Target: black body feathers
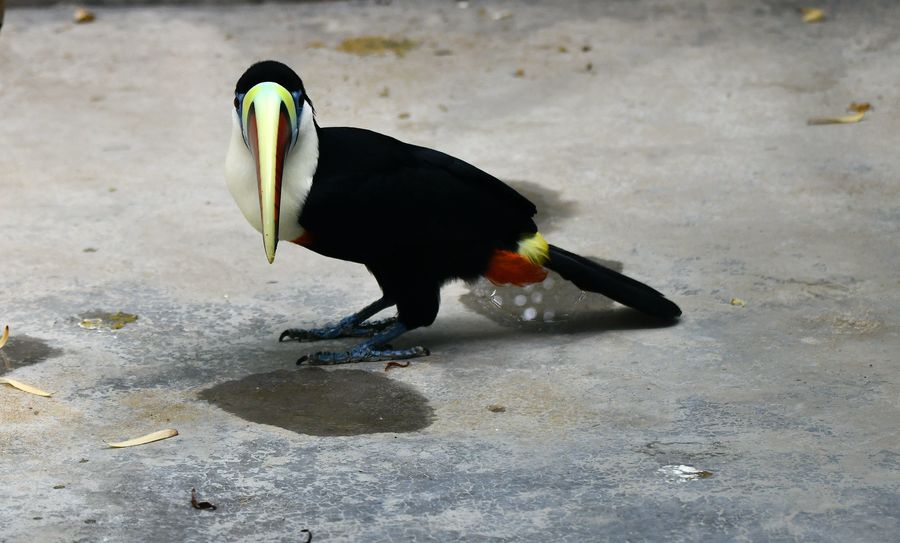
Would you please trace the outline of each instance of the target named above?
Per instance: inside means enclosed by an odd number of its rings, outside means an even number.
[[[410,145],[376,132],[353,128],[319,128],[319,159],[314,182],[300,217],[300,224],[316,236],[316,250],[327,249],[332,256],[369,265],[383,261],[404,262],[410,271],[434,275],[439,284],[453,278],[474,279],[483,273],[494,249],[514,250],[521,236],[538,230],[532,218],[537,209],[530,202],[499,180],[467,163],[431,149]],[[330,241],[327,247],[320,247],[319,242]]]
[[[367,265],[387,297],[397,303],[399,319],[410,329],[431,324],[438,313],[440,287],[450,279],[472,280],[486,273],[496,250],[516,251],[520,240],[538,231],[532,218],[537,210],[531,202],[503,182],[468,163],[432,149],[411,145],[375,132],[354,128],[318,128],[319,156],[313,183],[298,221],[314,238],[309,248],[324,255]],[[670,320],[681,313],[678,307],[652,288],[562,249],[550,246],[550,260],[545,265],[585,290],[601,293],[617,301],[654,316]]]

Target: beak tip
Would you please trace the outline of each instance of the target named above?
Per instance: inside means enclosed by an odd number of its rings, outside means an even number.
[[[264,235],[264,248],[267,260],[269,264],[273,263],[276,255],[277,245],[277,240],[273,242],[272,240],[277,236],[273,235]]]

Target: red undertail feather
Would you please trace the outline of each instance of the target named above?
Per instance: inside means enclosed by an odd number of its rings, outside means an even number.
[[[291,242],[300,245],[309,247],[312,243],[312,237],[309,231],[305,231],[301,236]]]
[[[493,283],[497,285],[511,284],[518,286],[522,286],[543,281],[546,277],[548,272],[542,267],[533,263],[527,258],[519,253],[503,250],[495,250],[487,271],[484,276]]]

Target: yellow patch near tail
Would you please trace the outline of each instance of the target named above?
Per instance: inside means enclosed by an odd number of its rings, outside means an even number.
[[[543,236],[539,232],[535,232],[531,237],[521,239],[518,243],[518,253],[526,258],[535,265],[542,266],[549,258],[549,247],[548,243]]]

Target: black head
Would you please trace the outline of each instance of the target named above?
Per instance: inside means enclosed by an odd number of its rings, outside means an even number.
[[[240,98],[256,85],[263,82],[273,82],[282,86],[297,98],[299,107],[304,100],[312,107],[312,101],[306,94],[301,78],[289,66],[274,60],[264,60],[251,65],[238,80],[235,89],[235,108],[239,105]]]
[[[268,60],[258,62],[249,67],[242,75],[237,82],[235,90],[235,94],[245,94],[254,86],[259,83],[266,82],[273,82],[279,84],[292,93],[298,91],[305,94],[305,90],[301,79],[291,68],[280,62],[272,60]]]

